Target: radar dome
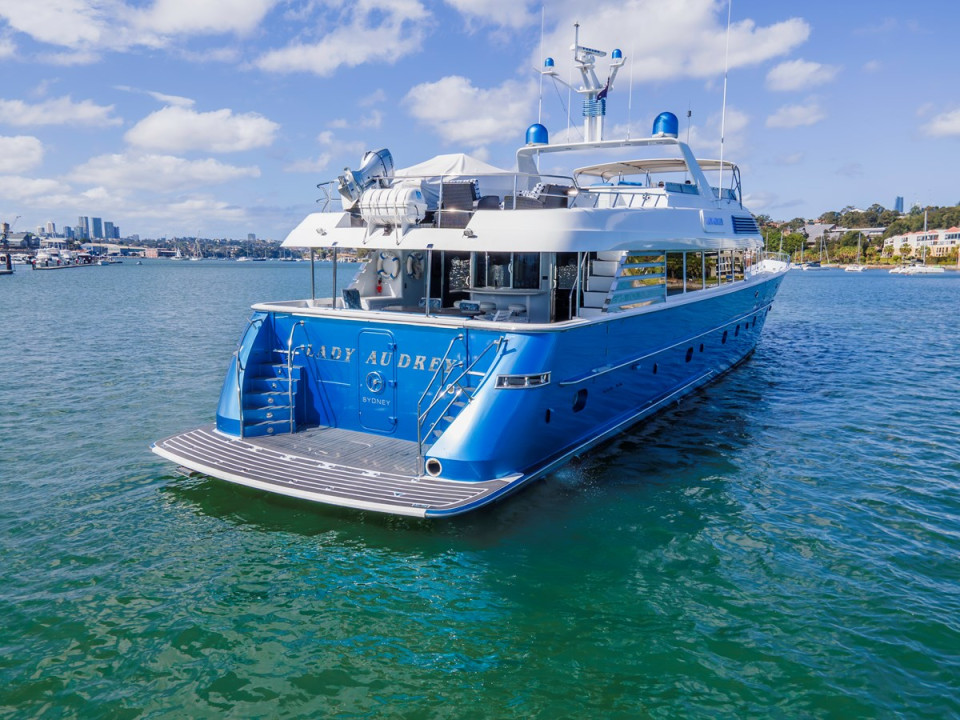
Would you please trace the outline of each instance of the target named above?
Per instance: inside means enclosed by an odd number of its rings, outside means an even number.
[[[656,118],[653,124],[652,136],[657,137],[671,137],[676,138],[678,134],[679,123],[676,115],[670,112],[662,112]]]
[[[548,131],[546,127],[538,122],[528,127],[526,134],[526,145],[545,145],[549,143],[548,136]]]

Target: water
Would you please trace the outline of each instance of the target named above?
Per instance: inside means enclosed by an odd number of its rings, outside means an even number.
[[[956,321],[960,276],[904,278],[883,273],[790,273],[753,359],[719,383],[492,510],[452,521],[429,522],[328,509],[204,479],[182,479],[147,449],[151,441],[211,420],[230,353],[254,300],[302,298],[310,289],[304,264],[128,262],[124,265],[52,272],[24,271],[0,280],[4,327],[0,351],[0,563],[0,718],[281,718],[778,717],[783,718],[960,717],[960,448]]]

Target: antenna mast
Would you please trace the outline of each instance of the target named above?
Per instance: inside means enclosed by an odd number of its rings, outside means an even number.
[[[728,13],[726,33],[726,41],[724,71],[723,92],[721,122],[720,157],[720,167],[718,189],[719,196],[718,200],[723,198],[723,159],[725,124],[725,109],[726,105],[729,46],[730,25],[732,5],[732,0],[728,0]]]

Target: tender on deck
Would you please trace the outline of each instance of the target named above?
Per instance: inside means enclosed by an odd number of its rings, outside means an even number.
[[[291,434],[250,438],[234,437],[218,432],[212,424],[156,442],[150,447],[158,455],[196,472],[258,489],[343,507],[422,517],[458,514],[491,502],[515,488],[525,478],[520,474],[483,482],[458,482],[418,474],[417,443],[328,427],[314,428]]]

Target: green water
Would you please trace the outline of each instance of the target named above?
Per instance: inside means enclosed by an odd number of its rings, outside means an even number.
[[[147,449],[151,441],[212,420],[224,370],[252,301],[301,297],[310,292],[306,265],[157,262],[0,277],[0,301],[5,310],[0,379],[0,718],[583,718],[960,718],[960,402],[956,393],[960,277],[904,278],[884,274],[790,273],[754,358],[721,382],[490,511],[438,523],[327,509],[204,479],[183,479]]]

